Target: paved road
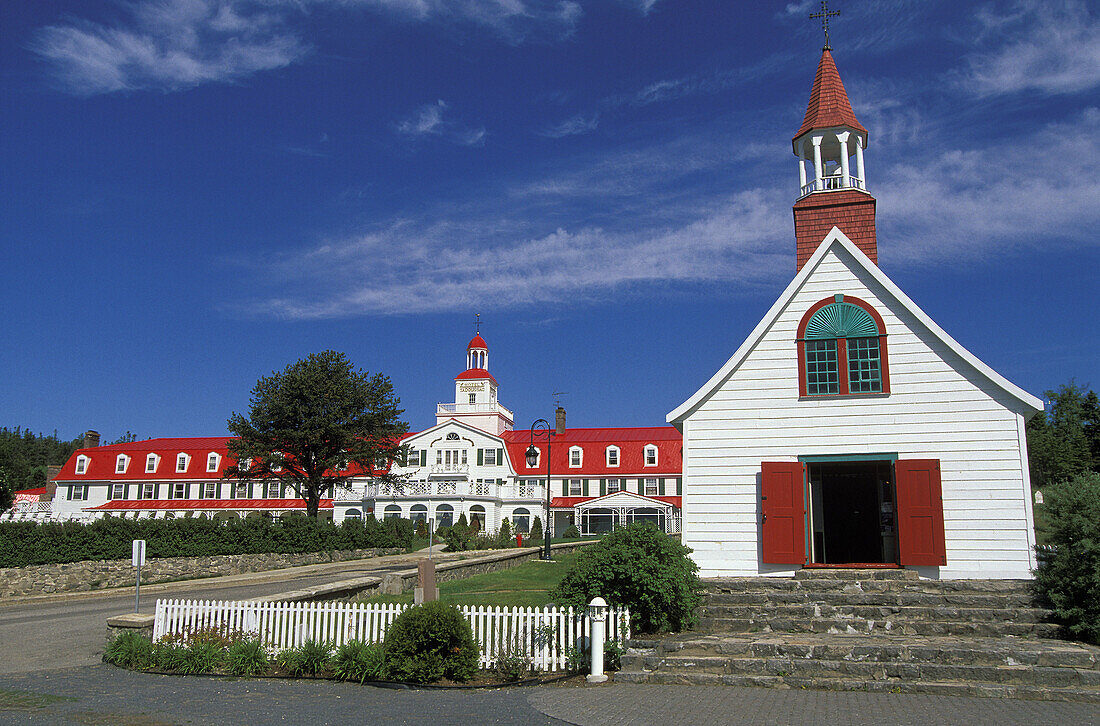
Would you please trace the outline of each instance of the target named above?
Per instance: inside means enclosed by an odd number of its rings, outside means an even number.
[[[105,638],[107,617],[133,611],[133,589],[127,589],[42,598],[14,598],[0,602],[0,674],[26,672],[100,663]],[[141,612],[153,613],[157,597],[236,600],[261,597],[341,580],[370,576],[411,567],[424,555],[416,553],[345,562],[305,566],[267,572],[147,586],[142,588]],[[444,556],[441,560],[452,559],[456,556]]]
[[[305,724],[312,726],[353,723],[420,724],[435,726],[494,724],[514,726],[577,724],[584,726],[669,726],[818,724],[924,726],[972,726],[1016,724],[1031,726],[1083,726],[1100,723],[1100,707],[1080,704],[897,694],[877,694],[719,687],[616,684],[587,688],[581,679],[565,685],[532,688],[462,691],[397,691],[323,681],[247,680],[168,676],[134,673],[102,664],[58,671],[0,676],[0,724],[67,724],[106,726],[232,725]]]

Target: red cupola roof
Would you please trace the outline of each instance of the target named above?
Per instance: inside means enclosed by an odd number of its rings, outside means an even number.
[[[867,131],[857,120],[830,51],[827,47],[823,52],[813,83],[809,102],[802,125],[794,137],[794,140],[811,130],[838,127],[848,127],[866,136]]]
[[[474,338],[470,342],[467,348],[468,350],[477,348],[482,349],[487,349],[487,345],[483,338],[477,333]]]

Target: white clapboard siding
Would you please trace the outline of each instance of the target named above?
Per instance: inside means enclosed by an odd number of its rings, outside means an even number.
[[[834,244],[741,362],[683,419],[684,447],[682,536],[705,576],[789,574],[794,567],[761,564],[759,549],[759,474],[761,461],[795,461],[798,456],[892,452],[905,459],[940,459],[948,565],[921,573],[939,577],[1031,577],[1034,537],[1023,437],[1025,406],[960,357],[858,263],[840,244]],[[887,397],[799,400],[796,343],[797,325],[810,306],[837,293],[858,297],[876,308],[886,326],[891,393]]]
[[[335,648],[351,640],[381,643],[389,626],[409,605],[380,603],[367,604],[180,600],[161,600],[156,603],[153,639],[158,641],[168,636],[183,636],[203,629],[258,639],[271,653],[301,645],[308,640],[323,642]],[[571,607],[515,608],[464,606],[459,608],[470,624],[479,649],[481,667],[489,667],[503,654],[519,654],[530,658],[535,666],[544,671],[564,670],[571,649],[579,647],[590,637],[591,621],[584,613]],[[607,639],[624,644],[630,636],[628,608],[610,608],[607,617]]]

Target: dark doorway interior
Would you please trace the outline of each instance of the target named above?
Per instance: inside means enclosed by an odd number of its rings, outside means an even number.
[[[892,462],[842,462],[838,463],[810,463],[808,472],[810,481],[813,562],[820,564],[884,564],[897,562],[894,480]]]

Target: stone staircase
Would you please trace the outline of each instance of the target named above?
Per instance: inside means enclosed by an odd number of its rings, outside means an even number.
[[[1056,639],[1058,627],[1046,621],[1048,612],[1033,605],[1028,582],[996,580],[921,581],[912,570],[820,570],[801,570],[792,578],[729,578],[709,580],[696,631],[654,639],[632,639],[616,679],[629,682],[686,683],[989,696],[1100,702],[1100,648]]]

